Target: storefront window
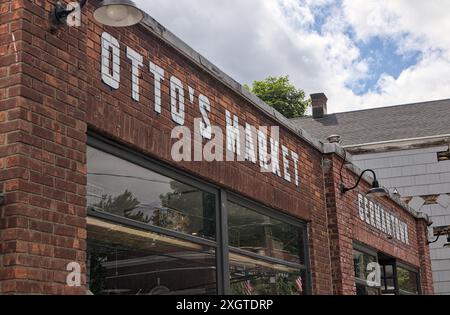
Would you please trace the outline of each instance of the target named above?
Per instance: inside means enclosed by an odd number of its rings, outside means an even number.
[[[91,138],[88,150],[88,234],[87,276],[90,291],[97,295],[160,295],[165,294],[188,295],[232,294],[253,295],[301,295],[310,293],[306,248],[306,225],[294,219],[258,205],[246,206],[234,200],[241,200],[238,196],[230,195],[225,200],[230,199],[226,206],[218,208],[218,196],[227,194],[200,181],[128,151],[120,146],[110,146]],[[222,233],[227,226],[229,243],[223,238],[216,240],[216,229]],[[216,228],[216,218],[228,217],[222,226]]]
[[[306,292],[305,287],[306,271],[284,265],[267,262],[237,254],[230,253],[230,266],[231,290],[233,295],[302,295]]]
[[[205,295],[216,294],[216,265],[215,250],[209,247],[178,239],[109,222],[94,218],[88,218],[88,279],[90,291],[96,295],[159,295],[166,294],[189,295]]]
[[[375,252],[366,248],[361,245],[355,245],[356,247],[353,251],[353,256],[357,294],[362,295],[380,294],[385,295],[404,295],[419,294],[419,282],[418,273],[411,268],[406,266],[393,257],[381,252]],[[375,267],[379,272],[379,278],[373,282]]]
[[[405,268],[401,266],[397,266],[397,273],[399,292],[401,294],[419,294],[418,281],[418,273]]]
[[[229,238],[230,246],[255,253],[263,256],[267,256],[283,260],[300,264],[304,264],[304,254],[303,231],[302,227],[292,225],[276,219],[266,216],[233,202],[229,202],[227,207],[229,215]]]
[[[90,208],[147,224],[172,230],[183,233],[214,240],[216,227],[215,223],[216,207],[216,198],[214,194],[206,192],[157,173],[96,149],[88,147],[88,204]]]
[[[303,225],[296,225],[263,214],[233,201],[227,203],[229,231],[230,257],[230,283],[232,293],[238,295],[303,295],[307,293],[307,274],[305,264],[304,229]]]

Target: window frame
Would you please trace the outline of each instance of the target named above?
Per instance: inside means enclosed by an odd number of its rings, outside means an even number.
[[[397,264],[395,260],[393,260],[388,264],[380,265],[383,271],[382,272],[382,276],[381,278],[385,281],[384,288],[382,285],[381,290],[381,294],[384,295],[398,295],[398,285],[397,268]],[[385,272],[386,266],[391,266],[392,268],[392,276],[387,279],[392,279],[394,283],[394,289],[387,289],[387,285],[386,281]]]
[[[397,260],[395,264],[395,272],[397,285],[396,287],[398,296],[399,295],[422,295],[421,280],[420,270],[417,269],[399,260]],[[399,267],[415,274],[416,276],[417,293],[414,293],[400,289],[398,282],[398,272],[397,270]]]
[[[309,252],[308,223],[283,213],[262,205],[249,199],[228,191],[226,202],[232,202],[259,214],[282,222],[302,229],[302,236],[305,243],[303,253],[305,261],[305,264],[299,264],[267,256],[260,255],[256,253],[244,250],[229,245],[229,251],[238,254],[266,262],[283,265],[293,268],[297,268],[300,271],[305,271],[306,275],[305,284],[305,294],[310,296],[312,287],[311,284],[312,283],[309,257]],[[228,226],[226,232],[228,235]]]
[[[415,267],[408,264],[396,258],[392,258],[388,260],[391,263],[382,265],[380,262],[380,257],[381,253],[365,244],[361,243],[357,241],[353,241],[353,249],[366,254],[377,257],[377,262],[380,266],[382,272],[381,276],[381,280],[383,280],[386,265],[389,265],[393,267],[393,277],[395,289],[391,290],[385,290],[386,284],[383,288],[382,282],[380,287],[378,288],[381,295],[422,295],[421,276],[420,270]],[[417,282],[418,292],[417,294],[405,291],[399,288],[398,277],[398,267],[405,269],[412,272],[416,274]],[[367,281],[355,277],[355,283],[362,285],[367,286]]]
[[[273,209],[268,207],[192,175],[171,165],[167,164],[136,150],[101,135],[88,129],[87,146],[162,175],[201,190],[215,195],[216,199],[216,237],[215,241],[190,235],[164,228],[150,225],[113,214],[102,212],[91,207],[87,207],[87,215],[99,219],[136,228],[154,233],[158,233],[214,248],[216,253],[217,295],[231,295],[230,283],[229,256],[230,251],[267,262],[285,265],[289,267],[299,268],[299,271],[305,271],[306,275],[304,290],[307,295],[312,294],[312,280],[309,247],[309,223],[286,214],[277,209]],[[298,264],[260,255],[230,247],[228,239],[228,217],[227,204],[229,200],[258,213],[303,229],[305,265]]]

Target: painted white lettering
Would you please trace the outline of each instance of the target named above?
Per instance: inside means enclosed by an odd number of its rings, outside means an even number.
[[[279,158],[279,141],[276,140],[271,137],[270,137],[271,157],[271,161],[270,163],[272,167],[272,172],[273,174],[278,176],[281,177],[281,172]]]
[[[161,114],[162,101],[161,84],[164,79],[165,72],[162,68],[151,62],[150,63],[150,71],[154,76],[154,92],[155,100],[154,109],[156,113]]]
[[[132,68],[131,67],[132,81],[132,96],[133,100],[139,102],[140,98],[140,91],[139,82],[140,84],[139,77],[140,73],[139,72],[139,68],[143,66],[143,56],[129,47],[127,47],[127,58],[132,61],[131,62]]]
[[[175,77],[176,76],[171,76],[170,81],[170,88],[171,106],[171,110],[172,120],[180,126],[184,125],[185,119],[185,114],[184,93],[184,89],[181,80]]]
[[[283,145],[282,148],[283,169],[284,178],[287,182],[291,182],[291,175],[289,171],[289,159],[288,161],[289,152],[288,148]]]
[[[373,202],[369,202],[369,206],[370,220],[370,224],[374,227],[376,226],[375,219],[375,211],[374,206],[375,206]]]
[[[261,170],[263,172],[269,172],[268,153],[267,137],[266,132],[267,134],[267,128],[263,127],[258,130],[258,148],[259,158]]]
[[[298,167],[299,161],[299,155],[296,153],[292,151],[291,152],[291,157],[293,161],[294,165],[294,170],[295,184],[298,188],[299,186],[299,171]]]
[[[250,161],[254,164],[258,163],[257,162],[257,159],[255,149],[255,145],[254,140],[256,137],[256,128],[250,124],[246,123],[245,132],[245,160]]]
[[[102,52],[101,65],[102,81],[113,89],[118,89],[120,85],[120,48],[118,40],[108,33],[104,32],[102,35]]]
[[[227,151],[233,155],[229,156],[231,154],[227,154],[227,161],[234,161],[234,156],[236,153],[239,157],[241,154],[241,145],[240,141],[241,137],[240,136],[239,121],[238,117],[234,115],[231,118],[231,113],[226,109],[226,124],[227,146]]]
[[[199,97],[199,107],[202,117],[203,120],[199,122],[200,126],[200,133],[203,138],[207,139],[211,139],[212,135],[212,128],[210,120],[207,114],[211,112],[211,107],[210,102],[208,98],[202,94]]]
[[[364,202],[365,197],[361,194],[359,194],[358,197],[358,207],[360,219],[363,221],[365,221],[365,217]]]
[[[381,224],[380,211],[380,207],[379,205],[375,205],[375,218],[376,228],[379,230],[381,230]]]

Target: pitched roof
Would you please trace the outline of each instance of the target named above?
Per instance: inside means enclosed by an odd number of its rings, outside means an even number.
[[[293,122],[313,136],[323,141],[331,135],[339,135],[342,139],[342,145],[347,146],[397,140],[409,139],[443,135],[450,135],[450,99],[380,108],[334,114],[330,114],[321,119],[315,119],[308,117],[293,119]]]

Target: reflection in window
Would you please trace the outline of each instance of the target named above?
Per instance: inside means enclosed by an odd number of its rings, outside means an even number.
[[[356,294],[359,295],[363,296],[366,295],[380,295],[379,290],[378,288],[374,287],[367,286],[360,283],[356,283]]]
[[[106,212],[144,223],[180,232],[210,239],[215,239],[215,220],[216,202],[215,195],[187,185],[93,148],[88,148],[88,206],[96,210]]]
[[[305,283],[306,271],[286,266],[280,264],[276,264],[254,259],[238,254],[230,253],[230,282],[231,290],[233,295],[301,295],[305,294]]]
[[[372,282],[369,282],[369,276],[373,276],[371,274],[374,270],[375,265],[372,264],[377,262],[377,257],[361,251],[354,249],[353,252],[353,257],[354,269],[356,281],[356,291],[357,295],[379,295],[379,283],[374,282],[372,281],[377,279],[370,279]]]
[[[353,250],[353,257],[355,276],[358,279],[363,281],[367,281],[369,274],[373,271],[368,269],[369,264],[378,262],[377,261],[377,257],[368,254],[357,250]]]
[[[258,213],[238,204],[229,201],[227,207],[228,211],[229,239],[230,246],[255,253],[264,256],[268,256],[286,261],[304,264],[304,254],[303,231],[301,227],[295,226],[272,218]]]
[[[397,270],[398,286],[401,293],[410,294],[419,294],[418,283],[418,273],[409,270],[400,266],[397,266]]]
[[[381,277],[382,291],[383,295],[389,295],[394,294],[396,293],[395,276],[394,270],[395,266],[395,262],[389,262],[391,263],[384,262],[382,266],[381,267]]]
[[[216,294],[216,261],[214,249],[186,241],[110,223],[99,219],[88,218],[88,276],[89,288],[92,293],[98,295],[159,295],[166,294],[189,295],[205,295]]]

